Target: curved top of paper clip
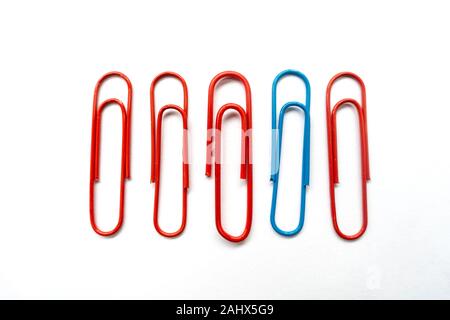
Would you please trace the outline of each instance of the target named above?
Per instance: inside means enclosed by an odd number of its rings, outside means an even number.
[[[352,79],[356,81],[360,87],[361,93],[361,106],[364,112],[365,112],[366,106],[366,90],[365,85],[362,79],[357,75],[351,72],[345,71],[337,74],[330,80],[327,86],[326,94],[326,98],[327,112],[330,112],[331,98],[331,91],[333,86],[335,82],[342,78],[348,78]]]

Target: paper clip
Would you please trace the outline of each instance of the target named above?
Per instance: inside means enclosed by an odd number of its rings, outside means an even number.
[[[367,126],[366,103],[366,93],[365,86],[361,78],[355,74],[350,72],[343,72],[334,76],[327,85],[326,100],[327,130],[328,134],[328,149],[329,171],[330,193],[330,201],[333,226],[338,235],[342,238],[348,240],[353,240],[357,239],[363,235],[367,227],[368,221],[367,196],[367,189],[366,185],[370,178],[369,164],[368,143]],[[337,220],[335,198],[335,184],[339,184],[338,169],[338,153],[336,127],[336,114],[340,107],[345,105],[350,105],[354,107],[358,113],[360,131],[361,151],[361,170],[362,192],[362,225],[359,231],[353,235],[346,235],[340,229]],[[361,104],[352,98],[346,98],[337,102],[331,110],[330,105],[332,85],[340,78],[350,78],[356,81],[359,85],[361,92]]]
[[[252,138],[252,120],[251,97],[251,91],[250,86],[246,78],[238,72],[230,71],[225,71],[215,76],[212,80],[209,87],[208,96],[207,142],[206,143],[206,176],[210,177],[212,169],[212,153],[214,149],[215,185],[215,219],[217,229],[221,236],[232,242],[240,242],[246,239],[250,232],[252,222],[253,186],[251,150]],[[241,120],[242,135],[241,138],[241,155],[240,178],[247,180],[247,211],[245,228],[242,234],[238,236],[234,236],[225,231],[222,225],[221,210],[221,137],[222,121],[224,113],[229,110],[234,110],[239,113]],[[215,87],[219,81],[226,78],[230,78],[241,82],[245,88],[246,102],[246,112],[240,105],[233,103],[227,103],[220,108],[217,113],[214,131],[213,126],[213,115]],[[212,144],[215,136],[215,142],[214,147]]]
[[[153,218],[155,228],[160,235],[167,237],[175,237],[181,234],[185,230],[187,215],[187,191],[189,187],[189,175],[188,152],[188,90],[185,80],[179,74],[172,72],[162,72],[151,82],[150,93],[151,127],[151,152],[152,156],[151,163],[151,183],[155,183],[154,208],[154,214]],[[161,139],[162,123],[164,112],[170,110],[175,110],[181,115],[183,122],[183,178],[182,185],[183,189],[182,200],[182,218],[181,225],[177,231],[173,232],[167,232],[162,230],[159,224],[158,216],[159,202],[160,178]],[[158,82],[163,79],[169,77],[177,79],[182,84],[184,100],[183,104],[183,108],[173,104],[168,104],[164,106],[158,111],[157,124],[155,129],[155,88]]]
[[[106,74],[97,82],[94,93],[93,105],[92,128],[91,153],[90,172],[90,219],[91,225],[95,232],[102,236],[110,236],[115,234],[121,227],[123,222],[124,216],[125,186],[125,179],[130,179],[130,149],[131,127],[132,97],[132,86],[130,80],[123,73],[117,72],[110,72]],[[100,181],[99,169],[100,157],[100,151],[101,119],[103,110],[108,106],[114,104],[118,105],[122,113],[122,138],[121,161],[120,195],[119,216],[116,226],[111,231],[102,231],[97,225],[95,219],[95,183]],[[100,89],[105,80],[113,77],[118,77],[122,79],[126,82],[128,90],[127,104],[126,108],[121,100],[114,98],[110,98],[104,101],[99,106],[98,101],[98,97]]]
[[[272,90],[272,146],[271,175],[270,180],[273,181],[273,188],[271,210],[270,220],[273,228],[278,234],[285,236],[292,236],[298,234],[303,229],[305,214],[306,190],[309,183],[310,159],[310,96],[311,91],[309,82],[306,76],[301,72],[294,70],[285,70],[278,74],[273,81]],[[285,113],[289,108],[297,108],[303,111],[305,118],[303,138],[302,180],[300,212],[299,223],[295,229],[287,231],[281,229],[277,226],[275,217],[276,209],[279,175],[282,142],[283,124]],[[306,89],[306,95],[305,104],[299,102],[293,101],[285,103],[279,112],[278,127],[277,126],[276,108],[277,104],[277,87],[280,80],[286,76],[293,76],[297,77],[303,81]]]

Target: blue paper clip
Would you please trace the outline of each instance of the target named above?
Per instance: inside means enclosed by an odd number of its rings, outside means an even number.
[[[292,236],[298,234],[303,229],[305,214],[306,188],[309,184],[310,160],[310,99],[311,91],[309,82],[306,76],[298,71],[289,69],[279,73],[273,81],[272,90],[272,148],[271,171],[271,176],[270,180],[273,181],[273,189],[271,210],[271,214],[270,218],[273,229],[282,236]],[[275,218],[276,206],[278,187],[280,162],[282,139],[283,121],[286,110],[292,107],[295,107],[303,110],[305,117],[303,145],[302,178],[301,199],[299,223],[296,228],[290,231],[286,231],[279,228],[276,223]],[[306,100],[305,104],[294,101],[288,102],[284,104],[280,111],[277,128],[276,114],[277,98],[277,86],[279,81],[284,77],[289,75],[298,77],[304,82],[306,90]]]

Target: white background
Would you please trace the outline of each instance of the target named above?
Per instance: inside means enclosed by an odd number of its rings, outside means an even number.
[[[450,205],[449,98],[450,48],[448,44],[449,10],[447,1],[351,1],[102,1],[70,4],[59,1],[21,1],[0,3],[0,149],[0,298],[234,298],[297,299],[450,298]],[[228,243],[218,235],[214,223],[214,180],[204,177],[207,97],[208,85],[213,76],[224,70],[236,70],[248,77],[253,95],[254,151],[254,222],[250,237],[240,245]],[[369,204],[369,227],[363,238],[354,242],[341,241],[332,228],[329,205],[325,109],[325,85],[335,73],[346,70],[356,72],[366,83],[372,181],[368,184]],[[269,222],[271,194],[270,171],[270,115],[271,82],[277,73],[287,68],[299,69],[309,77],[312,89],[311,120],[311,185],[308,191],[305,227],[297,237],[285,238],[274,233]],[[94,86],[100,76],[114,69],[129,75],[134,87],[131,181],[126,184],[126,216],[122,231],[114,238],[103,238],[94,233],[89,222],[89,180],[91,108]],[[154,186],[149,184],[150,162],[149,84],[155,75],[169,69],[184,75],[189,87],[191,180],[187,229],[178,239],[166,239],[156,233],[152,221]],[[342,186],[338,188],[338,216],[345,232],[357,231],[360,223],[359,146],[355,113],[349,108],[339,112],[339,149]],[[277,219],[282,228],[294,227],[298,216],[303,115],[296,111],[286,114]],[[120,155],[120,112],[113,106],[104,112],[101,178],[97,191],[99,225],[106,229],[117,220]],[[181,200],[181,122],[178,115],[165,117],[161,202],[161,226],[172,231],[179,225]],[[223,203],[226,228],[237,235],[243,227],[245,207],[245,183],[238,180],[239,117],[228,116],[225,125]],[[175,81],[166,81],[158,87],[158,103],[181,103],[181,88]],[[299,81],[288,79],[281,82],[279,101],[303,100],[304,90]],[[228,101],[243,103],[243,89],[232,82],[219,88],[216,107]],[[112,81],[103,88],[102,97],[126,97],[123,83]],[[342,82],[336,88],[335,97],[359,97],[355,86]]]

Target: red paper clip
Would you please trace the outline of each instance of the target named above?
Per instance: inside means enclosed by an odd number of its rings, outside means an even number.
[[[94,93],[93,107],[92,128],[91,153],[90,174],[90,219],[91,225],[95,232],[102,236],[110,236],[114,234],[121,228],[124,217],[125,181],[125,179],[130,179],[130,149],[131,127],[132,97],[132,86],[130,80],[123,74],[119,72],[111,72],[106,74],[97,82]],[[95,219],[95,183],[100,180],[99,170],[100,156],[100,151],[101,119],[103,110],[108,106],[116,103],[120,108],[122,113],[122,148],[121,153],[122,157],[121,162],[120,197],[119,218],[117,224],[111,231],[102,231],[97,225]],[[118,77],[122,79],[126,82],[128,89],[127,107],[125,108],[123,102],[115,98],[109,98],[98,105],[98,97],[100,89],[104,81],[113,77]]]
[[[239,242],[245,240],[250,232],[252,221],[252,195],[253,191],[252,182],[252,161],[251,157],[252,129],[251,92],[249,83],[245,77],[239,73],[232,71],[225,71],[215,76],[210,83],[208,94],[208,101],[207,140],[206,145],[207,149],[206,160],[206,176],[211,177],[212,165],[213,137],[216,136],[214,148],[215,186],[215,209],[216,227],[221,236],[232,242]],[[243,233],[238,236],[231,235],[223,229],[221,214],[221,133],[223,114],[229,110],[234,110],[240,114],[242,130],[241,147],[241,156],[240,179],[247,179],[247,214],[245,227]],[[222,106],[217,113],[215,125],[216,129],[213,129],[213,119],[214,97],[215,88],[218,82],[224,78],[229,78],[240,81],[244,85],[246,97],[246,111],[240,106],[234,103],[228,103]]]
[[[330,192],[330,201],[332,218],[334,229],[341,238],[348,240],[353,240],[357,239],[363,235],[367,227],[368,221],[367,196],[367,189],[366,185],[370,178],[369,164],[368,143],[367,127],[366,108],[366,92],[364,84],[360,77],[350,72],[343,72],[334,76],[330,81],[327,87],[326,98],[327,129],[328,135],[328,148],[329,170]],[[353,235],[346,235],[340,229],[337,220],[335,198],[335,184],[339,184],[338,169],[338,153],[336,127],[336,114],[340,107],[345,105],[351,105],[357,110],[358,114],[360,131],[361,151],[361,161],[362,199],[362,225],[359,231]],[[337,102],[332,109],[330,108],[331,90],[334,83],[339,79],[344,77],[353,79],[359,84],[361,92],[361,104],[355,100],[350,98],[343,99]]]
[[[151,82],[150,93],[151,127],[151,151],[152,156],[151,165],[151,183],[155,182],[154,213],[154,226],[158,233],[167,237],[175,237],[181,234],[185,229],[187,217],[187,192],[189,185],[188,143],[188,90],[185,80],[179,74],[172,72],[162,72]],[[182,220],[180,228],[174,232],[167,232],[161,229],[158,218],[160,181],[160,169],[161,147],[161,134],[163,115],[166,110],[175,110],[182,116],[183,124],[183,173]],[[171,77],[180,81],[182,85],[184,98],[183,109],[176,105],[170,104],[163,106],[159,111],[157,119],[157,124],[155,130],[155,87],[161,79]]]

